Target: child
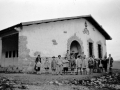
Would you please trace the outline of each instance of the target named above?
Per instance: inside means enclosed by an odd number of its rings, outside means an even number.
[[[49,73],[48,70],[49,72],[49,68],[50,64],[48,58],[46,58],[46,60],[44,64],[46,73]]]
[[[96,58],[94,61],[94,69],[95,73],[98,73],[99,65],[98,66],[99,62]]]
[[[100,62],[99,67],[101,74],[103,71],[103,69],[102,58],[100,58]]]
[[[86,56],[85,54],[83,58],[82,56],[82,72],[83,70],[82,74],[85,75],[87,74],[86,67],[87,69],[87,63]]]
[[[56,71],[57,63],[54,56],[51,58],[53,59],[51,63],[52,74],[56,74]]]
[[[79,73],[82,74],[81,69],[82,63],[81,59],[82,59],[80,55],[78,55],[76,61],[77,72],[77,76]],[[78,72],[79,71],[81,72]]]
[[[67,57],[65,57],[63,61],[63,68],[64,74],[67,74],[69,65],[69,60],[68,62]]]
[[[88,65],[90,72],[89,70],[89,74],[92,74],[93,72],[94,61],[92,57],[93,56],[91,56],[88,61]]]
[[[71,72],[74,73],[75,65],[76,67],[75,57],[73,54],[71,57]]]

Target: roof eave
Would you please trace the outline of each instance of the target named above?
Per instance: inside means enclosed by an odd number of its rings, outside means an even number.
[[[111,36],[107,33],[99,23],[90,15],[90,17],[85,17],[87,18],[91,18],[93,21],[94,22],[99,26],[96,27],[98,27],[102,30],[105,35],[104,36],[106,40],[112,40]],[[95,26],[95,25],[94,24],[94,26]],[[100,32],[100,31],[99,30],[99,32]],[[101,31],[101,33],[102,33],[102,32]]]

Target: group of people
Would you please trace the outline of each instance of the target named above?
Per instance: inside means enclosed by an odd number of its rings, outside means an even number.
[[[52,70],[52,74],[62,75],[63,74],[68,74],[69,72],[70,70],[70,72],[78,75],[78,74],[82,75],[95,73],[104,72],[111,72],[112,70],[113,58],[112,58],[110,53],[108,58],[106,57],[105,56],[103,60],[102,58],[96,59],[95,56],[91,56],[87,58],[86,59],[86,54],[85,56],[83,51],[82,54],[69,53],[69,50],[67,50],[67,52],[64,58],[61,57],[61,55],[58,55],[58,57],[53,56],[52,59],[51,63],[47,57],[44,63],[44,67],[45,71],[47,71]],[[39,54],[35,61],[35,68],[34,68],[37,73],[40,72],[41,68],[41,58]]]

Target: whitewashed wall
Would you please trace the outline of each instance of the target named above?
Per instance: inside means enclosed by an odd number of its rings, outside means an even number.
[[[0,37],[0,64],[1,66],[3,62],[2,57],[2,39]]]
[[[90,37],[94,42],[94,51],[95,57],[98,57],[97,47],[97,43],[96,42],[100,41],[102,42],[103,50],[103,56],[104,56],[106,52],[105,39],[103,35],[102,35],[96,28],[94,32],[93,28],[94,26],[90,24],[87,20],[83,19],[76,19],[74,20],[69,20],[53,22],[48,23],[36,24],[28,26],[23,26],[23,28],[21,32],[20,31],[19,36],[27,36],[27,42],[28,40],[27,48],[31,50],[30,51],[29,55],[32,57],[34,57],[34,53],[38,51],[39,52],[41,52],[41,56],[45,57],[43,56],[49,57],[61,55],[64,56],[66,52],[67,48],[67,40],[76,33],[76,34],[83,42],[84,52],[88,57],[88,50],[87,41]],[[88,29],[90,34],[89,35],[85,34],[83,34],[83,31],[85,27],[84,23],[85,23],[86,20],[88,26],[87,27]],[[55,39],[58,44],[57,45],[53,45],[52,40]],[[67,33],[64,33],[64,31],[67,31]]]

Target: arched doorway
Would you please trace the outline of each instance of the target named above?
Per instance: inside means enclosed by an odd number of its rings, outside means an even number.
[[[80,52],[81,54],[81,47],[78,41],[75,40],[71,42],[70,49],[70,54],[74,54],[75,55],[75,59]]]

